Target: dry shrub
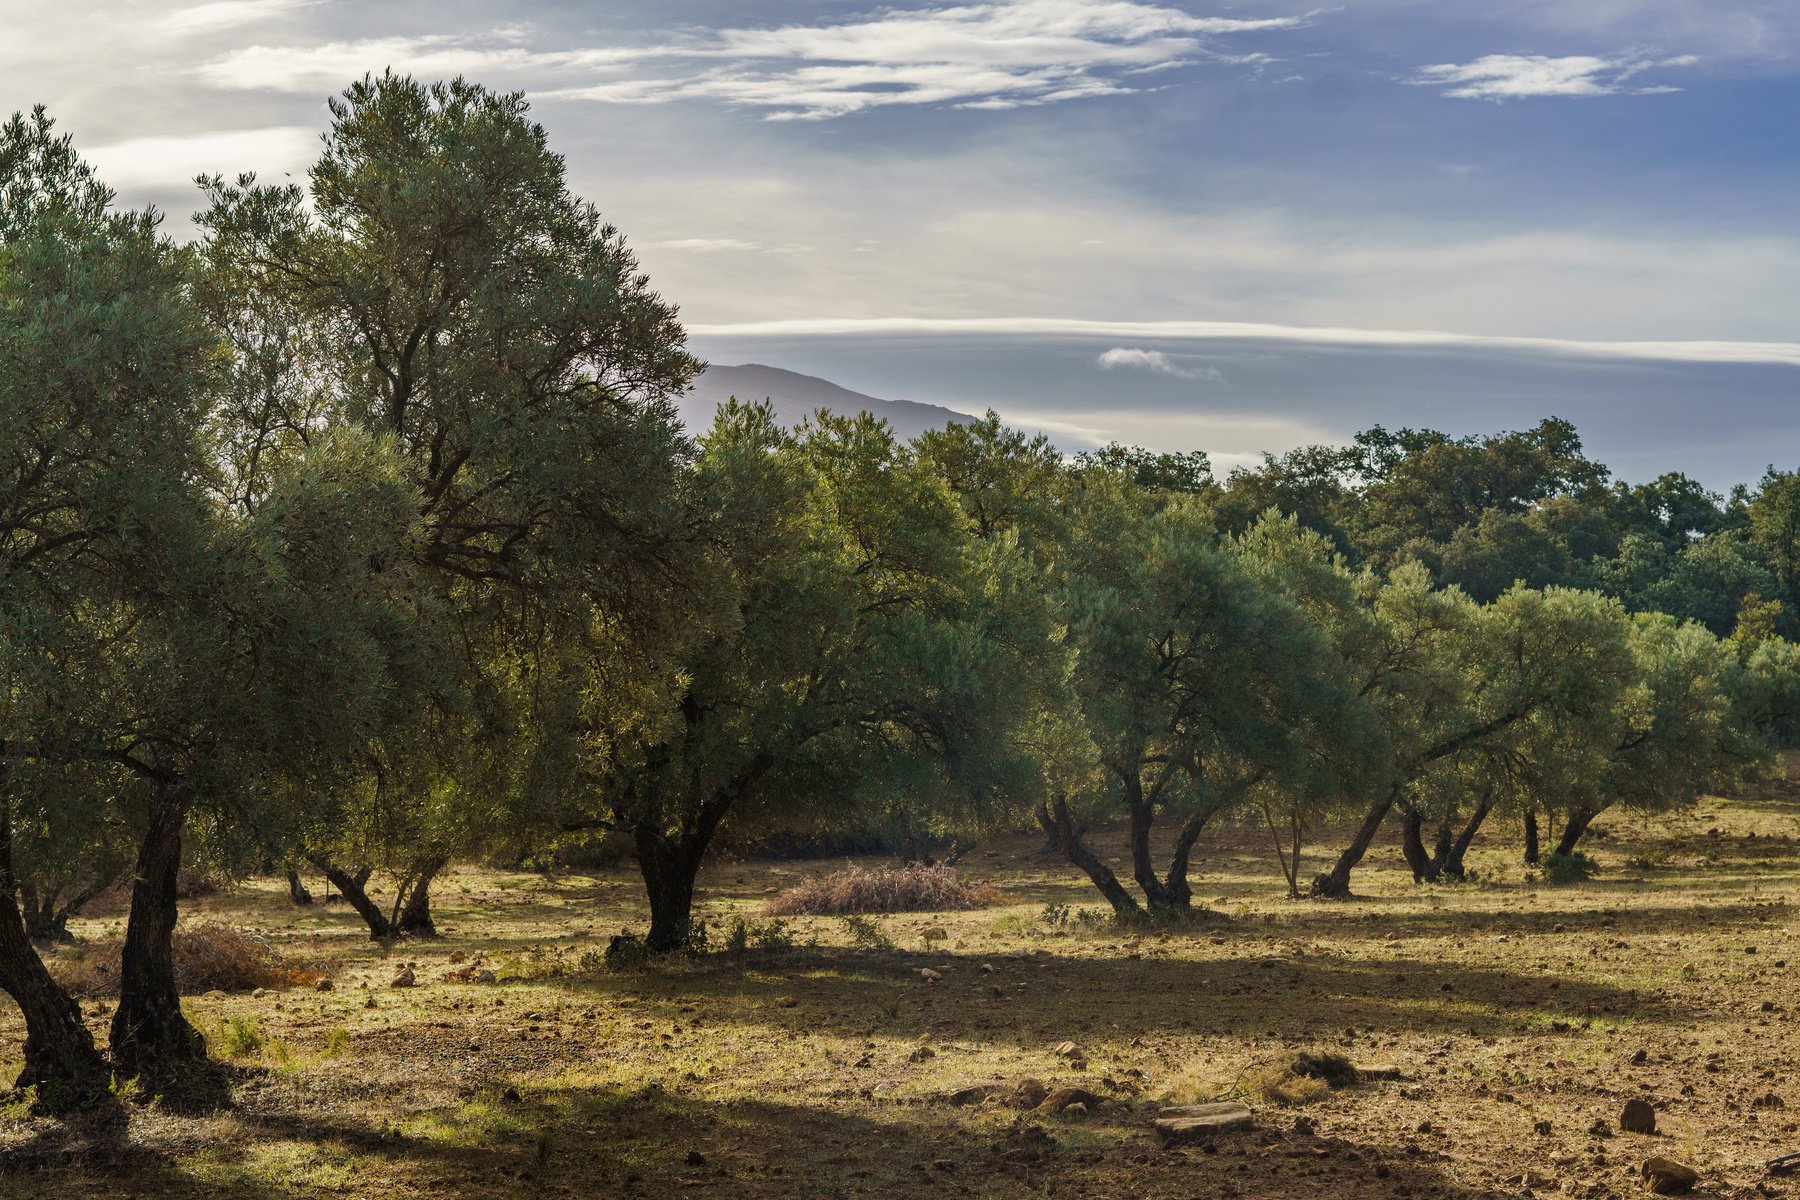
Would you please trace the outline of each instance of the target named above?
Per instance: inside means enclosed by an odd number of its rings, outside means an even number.
[[[191,899],[209,896],[221,891],[225,885],[223,878],[216,874],[203,868],[188,866],[182,866],[177,875],[176,895],[178,899]]]
[[[1320,1099],[1335,1090],[1356,1085],[1365,1077],[1346,1057],[1328,1051],[1300,1050],[1251,1065],[1234,1076],[1221,1077],[1205,1065],[1197,1065],[1184,1074],[1168,1094],[1168,1100],[1185,1103],[1244,1098],[1282,1106],[1300,1106]]]
[[[1245,1090],[1269,1103],[1292,1106],[1305,1104],[1321,1098],[1333,1090],[1356,1085],[1361,1077],[1357,1068],[1344,1056],[1325,1051],[1300,1050],[1246,1072],[1244,1080]]]
[[[998,904],[1002,898],[992,886],[959,883],[953,867],[916,865],[868,868],[853,865],[829,875],[809,880],[778,895],[764,907],[768,915],[838,915],[860,913],[962,911]]]
[[[286,960],[264,940],[226,926],[205,924],[177,930],[173,944],[178,989],[185,995],[214,991],[234,992],[314,985],[325,972]],[[80,998],[115,997],[118,993],[122,939],[105,939],[62,949],[48,964],[52,972],[71,994]]]

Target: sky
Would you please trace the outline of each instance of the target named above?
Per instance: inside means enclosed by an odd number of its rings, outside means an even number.
[[[962,3],[831,0],[474,3],[456,0],[120,0],[107,4],[0,1],[0,111],[44,103],[129,204],[157,204],[187,237],[197,172],[303,176],[328,120],[325,99],[365,72],[393,70],[526,90],[578,190],[623,229],[661,292],[680,305],[698,351],[718,362],[758,361],[820,375],[867,394],[997,411],[1074,447],[1112,440],[1211,452],[1222,467],[1383,422],[1469,433],[1516,427],[1553,413],[1578,421],[1592,452],[1632,479],[1680,468],[1719,488],[1800,462],[1800,4],[1785,0],[1350,0],[1324,8],[1276,1],[997,0]]]

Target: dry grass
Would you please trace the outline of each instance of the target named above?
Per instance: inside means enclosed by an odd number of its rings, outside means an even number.
[[[325,975],[319,968],[290,962],[264,940],[223,924],[200,924],[178,930],[173,941],[178,986],[184,994],[193,995],[213,991],[228,993],[312,985]],[[122,939],[111,938],[67,947],[50,961],[52,972],[75,997],[86,999],[117,997]]]
[[[959,883],[954,869],[946,866],[915,866],[868,868],[854,865],[829,875],[811,879],[785,891],[764,906],[770,916],[829,916],[850,914],[964,911],[996,905],[1002,898],[992,886]]]
[[[256,879],[185,907],[189,918],[247,929],[298,961],[329,961],[335,990],[189,996],[183,1007],[219,1053],[242,1052],[233,1110],[199,1118],[129,1104],[129,1128],[104,1140],[0,1108],[0,1195],[7,1200],[579,1200],[588,1196],[824,1200],[1069,1200],[1105,1196],[1229,1200],[1488,1200],[1529,1195],[1614,1200],[1644,1195],[1638,1167],[1652,1153],[1686,1162],[1704,1173],[1696,1194],[1739,1200],[1800,1200],[1800,1180],[1766,1173],[1767,1161],[1800,1145],[1800,786],[1769,801],[1716,803],[1660,818],[1610,813],[1590,851],[1604,868],[1594,881],[1552,887],[1520,863],[1517,825],[1488,828],[1471,855],[1478,883],[1415,886],[1394,837],[1377,843],[1349,904],[1287,901],[1262,828],[1220,828],[1194,874],[1219,923],[1124,929],[1103,920],[1045,922],[1045,909],[1099,904],[1084,876],[1038,852],[1041,836],[989,842],[993,855],[959,866],[964,883],[991,882],[1005,897],[996,909],[875,918],[893,945],[860,944],[841,917],[787,916],[792,949],[679,956],[641,971],[579,970],[581,959],[647,919],[641,883],[629,866],[555,875],[463,869],[445,877],[434,900],[443,941],[384,946],[343,905],[290,906],[281,878]],[[1315,1074],[1272,1073],[1303,1110],[1244,1091],[1257,1125],[1207,1147],[1163,1148],[1152,1129],[1162,1095],[1203,1082],[1220,1091],[1302,1051],[1342,1055],[1359,1070],[1361,1086],[1333,1090]],[[696,917],[722,930],[793,886],[842,862],[717,862],[704,874]],[[1029,1083],[1102,1096],[1087,1112],[1021,1114],[1014,1097]],[[1619,1132],[1621,1105],[1637,1096],[1658,1108],[1656,1138]],[[17,1070],[22,1024],[0,1000],[0,1079]],[[1125,860],[1124,829],[1095,829],[1098,853]],[[500,967],[561,958],[571,969],[516,978]],[[501,976],[495,984],[457,978],[479,955]],[[113,920],[82,917],[79,937],[117,937]],[[390,989],[399,959],[417,962],[418,987]],[[110,1005],[81,1005],[102,1043]],[[1317,862],[1350,834],[1322,830]]]

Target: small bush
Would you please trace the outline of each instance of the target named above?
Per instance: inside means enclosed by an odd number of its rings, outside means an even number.
[[[742,917],[737,917],[727,929],[724,941],[725,949],[732,953],[741,953],[751,948],[767,951],[791,950],[797,943],[796,936],[784,920],[777,919],[764,923],[746,922]]]
[[[650,957],[648,949],[642,939],[632,935],[622,934],[612,937],[604,954],[604,962],[607,968],[613,970],[629,969],[644,965]]]
[[[777,916],[907,912],[962,911],[999,903],[1000,894],[988,885],[969,885],[958,882],[954,868],[916,866],[865,868],[853,865],[830,875],[814,879],[787,890],[766,905],[765,912]]]
[[[284,959],[266,941],[231,927],[207,924],[176,931],[173,944],[178,989],[186,995],[210,991],[245,992],[260,988],[282,988],[314,985],[325,973]],[[118,994],[122,938],[89,943],[59,952],[49,963],[52,972],[72,995],[82,998],[108,998]]]
[[[840,918],[850,944],[855,948],[871,950],[894,950],[895,944],[878,922],[869,916],[857,914],[846,914]]]
[[[1541,869],[1545,880],[1552,884],[1568,884],[1591,879],[1598,871],[1598,864],[1590,857],[1578,850],[1568,854],[1552,853],[1544,857]]]
[[[253,1057],[263,1050],[266,1040],[259,1023],[253,1018],[233,1017],[222,1026],[218,1038],[218,1043],[228,1056],[236,1058]]]

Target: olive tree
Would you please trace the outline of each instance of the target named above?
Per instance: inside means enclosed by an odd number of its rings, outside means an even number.
[[[1060,791],[1047,798],[1039,819],[1070,860],[1088,875],[1119,915],[1182,912],[1190,909],[1189,857],[1208,823],[1260,791],[1337,786],[1331,781],[1352,774],[1377,732],[1323,630],[1290,600],[1257,582],[1216,540],[1202,510],[1183,497],[1148,503],[1135,481],[1113,471],[1088,470],[1071,530],[1060,594],[1074,655],[1072,691],[1095,761],[1080,790]],[[1080,835],[1075,812],[1080,808],[1127,817],[1133,877],[1144,898],[1142,906]],[[1152,830],[1161,818],[1178,826],[1166,870],[1152,857]]]
[[[191,513],[189,483],[198,466],[191,434],[201,415],[209,339],[183,295],[184,274],[153,213],[123,211],[42,110],[15,116],[0,130],[0,889],[0,985],[19,1003],[28,1029],[21,1086],[36,1085],[41,1105],[62,1112],[104,1096],[109,1075],[75,1006],[50,977],[25,935],[19,854],[38,830],[54,840],[105,827],[107,793],[120,782],[116,748],[94,724],[119,720],[109,665],[143,582],[161,572]]]
[[[669,405],[697,371],[672,307],[653,291],[618,231],[568,188],[564,165],[520,94],[496,94],[467,81],[427,84],[391,74],[363,79],[331,102],[332,123],[305,187],[210,179],[202,224],[215,321],[231,332],[243,409],[232,451],[244,463],[314,437],[317,429],[349,425],[393,439],[424,529],[413,556],[421,603],[445,615],[437,652],[448,664],[448,691],[421,699],[435,710],[434,735],[380,746],[381,772],[331,797],[304,840],[310,853],[383,935],[391,923],[428,931],[430,878],[500,823],[534,819],[526,794],[505,787],[475,796],[477,769],[456,754],[491,755],[500,739],[528,758],[542,690],[561,643],[594,622],[618,654],[665,637],[680,625],[690,540],[675,504],[677,470],[689,453]],[[370,867],[396,869],[401,903],[385,913],[365,893]]]
[[[1616,601],[1570,589],[1513,587],[1490,605],[1477,605],[1456,588],[1435,589],[1423,567],[1409,563],[1396,568],[1370,595],[1380,636],[1366,649],[1361,690],[1379,709],[1395,756],[1387,785],[1372,798],[1351,842],[1330,870],[1314,880],[1314,895],[1347,896],[1351,876],[1389,813],[1398,808],[1405,822],[1403,848],[1416,878],[1428,876],[1433,858],[1423,843],[1424,795],[1443,770],[1496,751],[1528,721],[1537,719],[1559,728],[1591,730],[1606,714],[1632,672],[1624,613]]]
[[[872,417],[845,418],[822,413],[791,434],[778,428],[767,405],[722,407],[687,481],[687,503],[704,561],[708,604],[692,634],[665,654],[632,705],[622,705],[602,687],[591,688],[575,721],[592,796],[567,824],[612,829],[632,839],[651,905],[650,950],[678,948],[690,934],[696,877],[723,824],[827,801],[926,756],[938,759],[953,780],[980,760],[984,640],[964,623],[971,599],[962,515],[942,482]]]

